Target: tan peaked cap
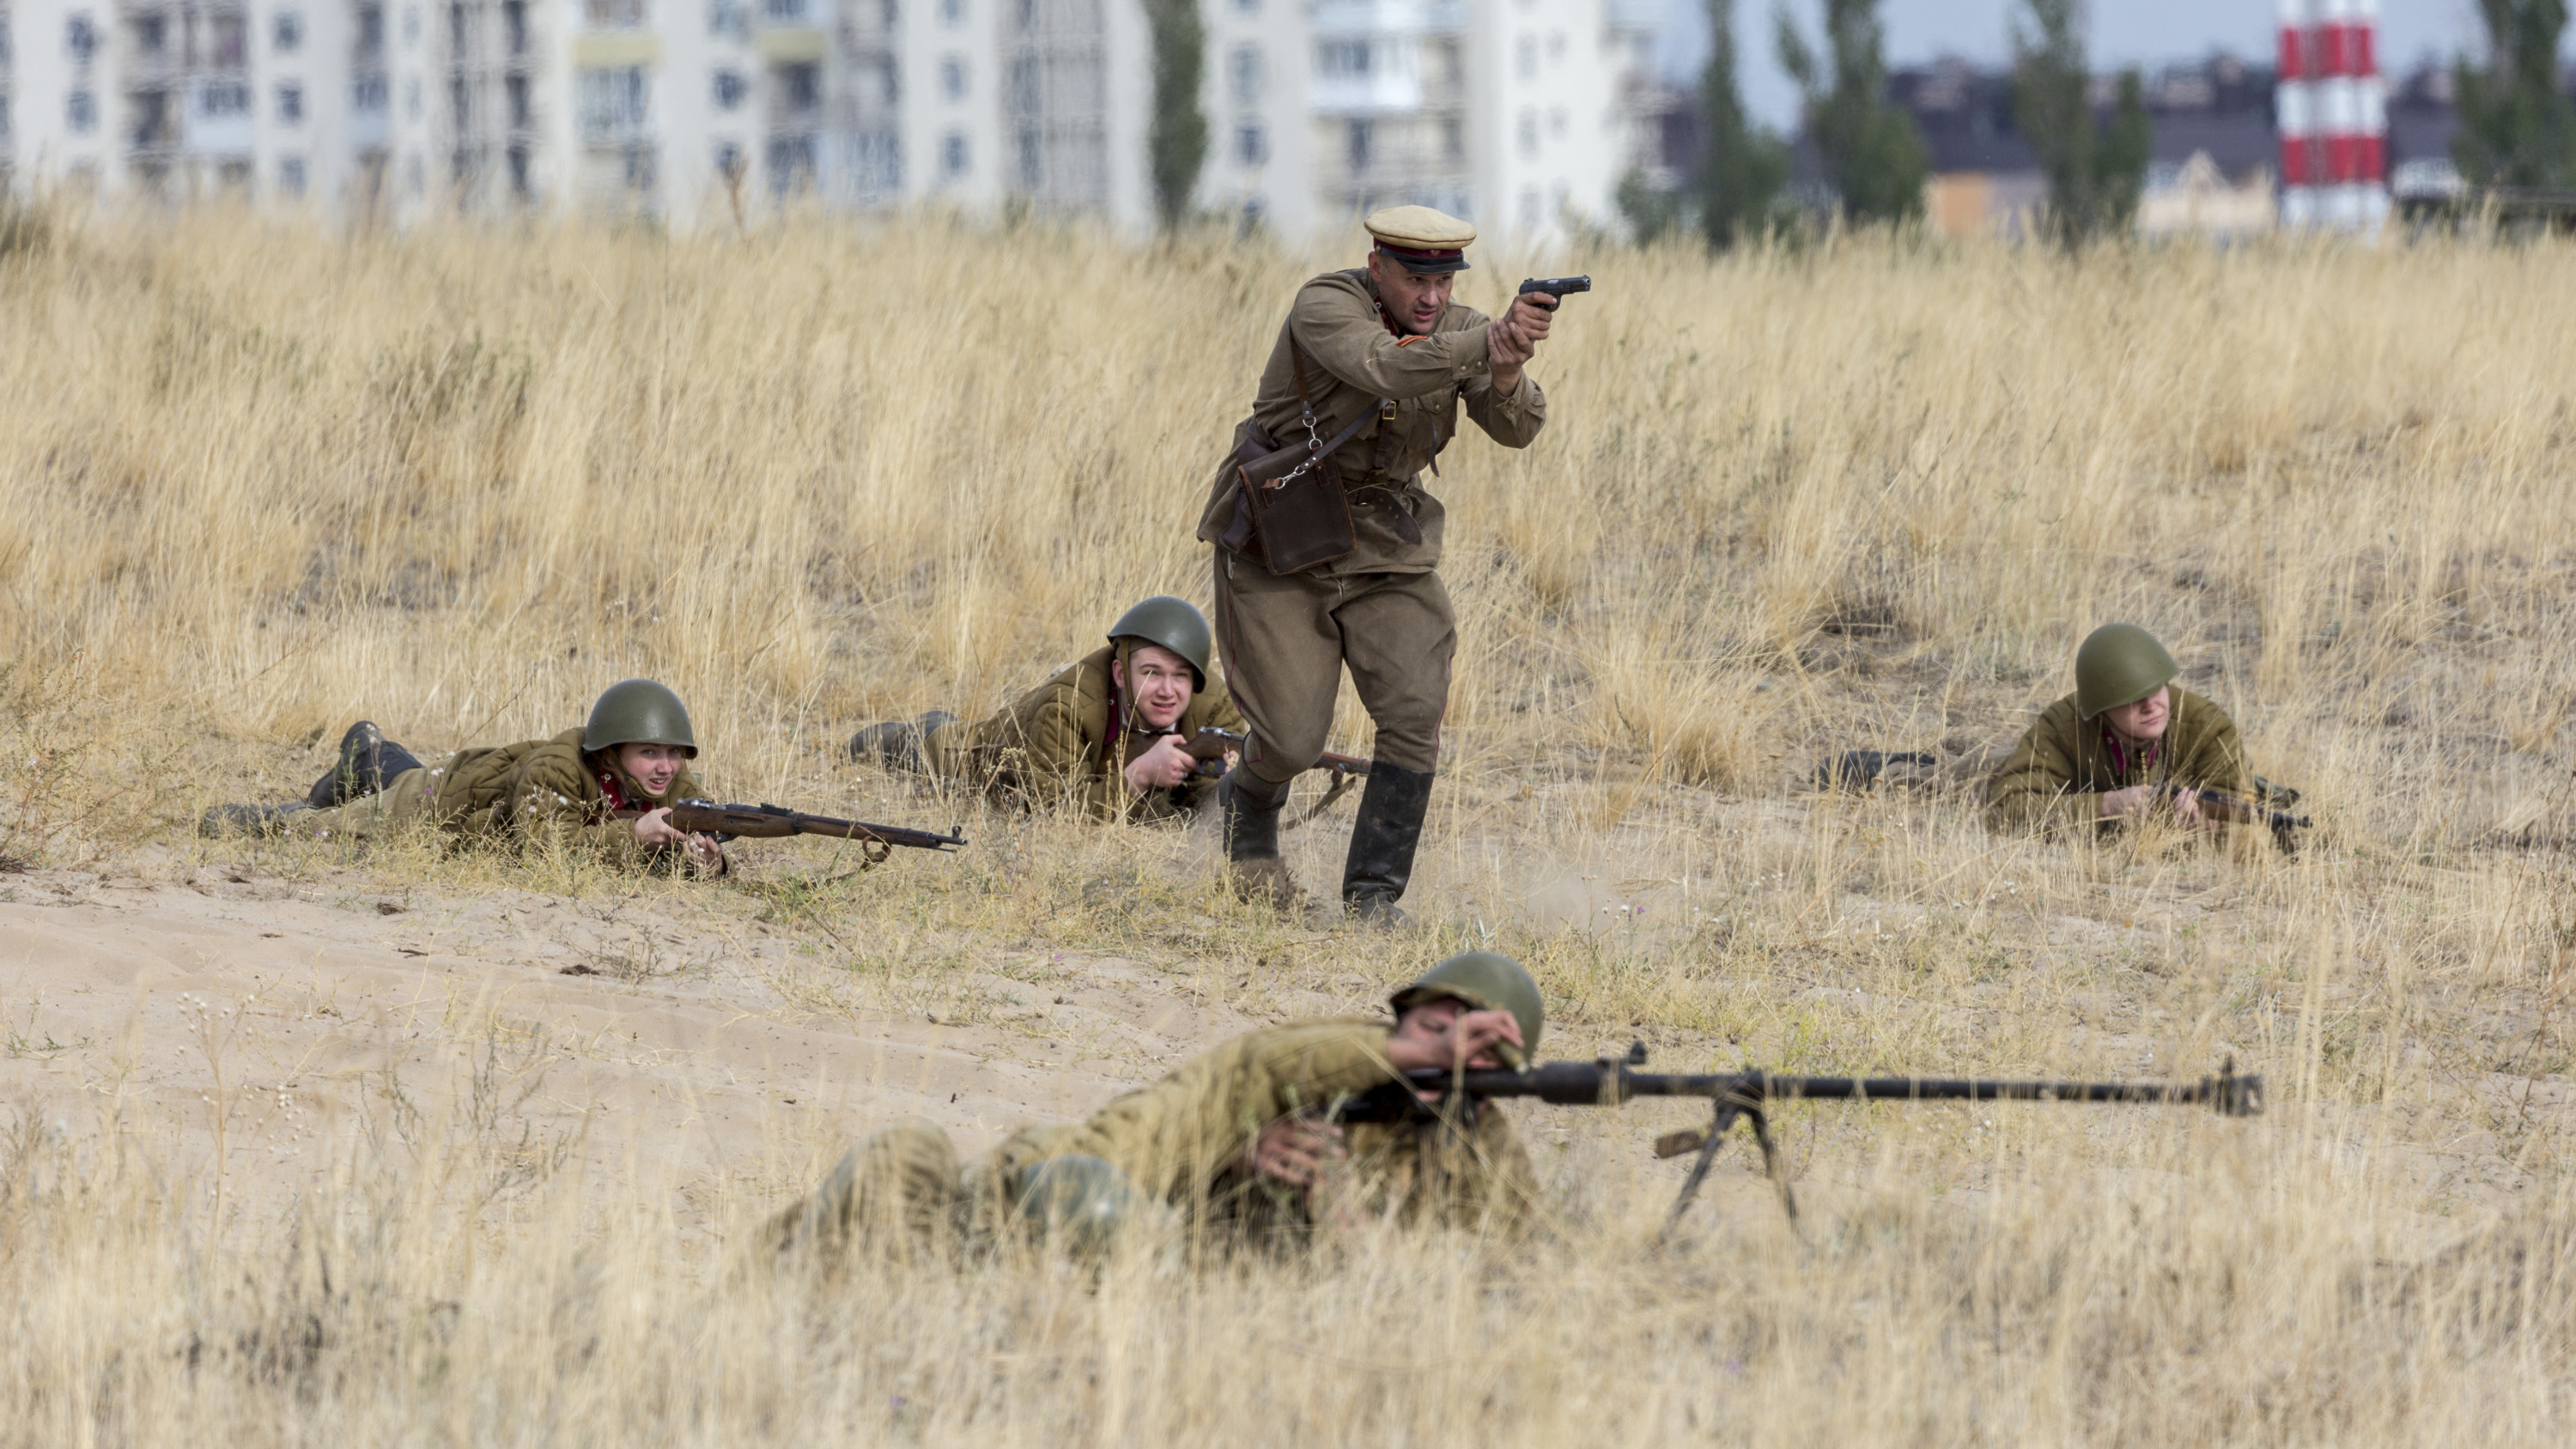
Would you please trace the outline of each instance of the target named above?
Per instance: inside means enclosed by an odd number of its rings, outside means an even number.
[[[1448,251],[1462,249],[1476,241],[1476,231],[1473,225],[1426,206],[1408,205],[1379,210],[1367,216],[1363,225],[1379,243],[1414,251]]]

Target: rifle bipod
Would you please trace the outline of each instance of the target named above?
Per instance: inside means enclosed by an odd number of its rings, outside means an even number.
[[[1668,1158],[1696,1149],[1696,1158],[1657,1238],[1658,1248],[1665,1245],[1698,1193],[1737,1118],[1746,1118],[1763,1157],[1765,1173],[1777,1186],[1786,1215],[1794,1228],[1798,1215],[1794,1193],[1781,1164],[1776,1144],[1768,1129],[1767,1118],[1758,1101],[1723,1095],[1715,1100],[1712,1125],[1706,1129],[1686,1129],[1665,1135],[1656,1142],[1657,1157]]]

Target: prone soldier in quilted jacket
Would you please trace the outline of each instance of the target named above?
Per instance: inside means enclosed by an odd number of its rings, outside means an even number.
[[[1105,646],[1064,667],[998,713],[971,724],[937,711],[911,723],[890,722],[863,729],[850,741],[850,757],[978,788],[1027,806],[1071,801],[1098,819],[1171,820],[1197,808],[1213,793],[1215,780],[1200,775],[1182,745],[1206,726],[1241,733],[1246,725],[1213,672],[1211,631],[1203,614],[1182,598],[1158,595],[1132,606],[1111,626]]]
[[[1021,1129],[978,1165],[964,1167],[945,1133],[924,1125],[888,1128],[859,1143],[815,1192],[773,1218],[754,1248],[755,1258],[774,1263],[799,1257],[826,1268],[856,1250],[896,1254],[984,1247],[1013,1222],[1062,1233],[1071,1224],[1077,1249],[1138,1226],[1177,1227],[1215,1241],[1288,1246],[1376,1221],[1519,1234],[1533,1225],[1536,1173],[1501,1107],[1486,1101],[1464,1124],[1443,1113],[1408,1122],[1341,1125],[1329,1120],[1332,1106],[1418,1070],[1517,1065],[1538,1042],[1544,1006],[1535,982],[1515,960],[1492,952],[1470,952],[1449,958],[1391,997],[1395,1021],[1356,1019],[1294,1023],[1248,1033],[1189,1060],[1158,1083],[1121,1095],[1080,1124]]]
[[[698,753],[687,712],[675,693],[653,680],[631,679],[612,686],[598,698],[586,724],[548,739],[466,749],[425,764],[366,720],[354,725],[343,738],[339,758],[304,800],[281,806],[227,805],[208,812],[199,829],[206,835],[276,833],[318,838],[371,839],[427,821],[460,840],[476,838],[550,849],[581,849],[627,867],[681,864],[702,873],[722,873],[727,861],[714,838],[680,832],[668,823],[668,805],[704,793],[686,765]]]

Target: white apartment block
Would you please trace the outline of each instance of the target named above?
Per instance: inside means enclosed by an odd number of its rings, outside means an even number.
[[[747,222],[784,203],[857,210],[914,204],[1096,215],[1130,231],[1150,226],[1151,43],[1141,0],[0,0],[0,177],[21,190],[67,186],[176,199],[224,194],[400,222],[445,212],[571,211],[650,218],[677,229]],[[1630,98],[1644,98],[1653,37],[1641,0],[1202,0],[1208,48],[1203,104],[1212,140],[1198,202],[1302,241],[1379,206],[1420,201],[1472,219],[1493,241],[1541,244],[1575,224],[1609,225],[1612,189],[1646,141]]]

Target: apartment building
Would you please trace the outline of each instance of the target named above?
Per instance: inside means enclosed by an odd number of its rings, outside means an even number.
[[[855,210],[916,203],[1097,215],[1130,230],[1149,226],[1150,36],[1140,0],[0,0],[0,163],[14,186],[74,185],[176,199],[226,194],[401,222],[444,212],[497,215],[526,210],[648,217],[678,229],[735,224],[792,202]],[[1476,218],[1489,237],[1541,242],[1584,222],[1607,223],[1617,177],[1648,147],[1650,118],[1623,98],[1642,97],[1654,33],[1642,0],[1202,0],[1209,47],[1203,101],[1213,141],[1198,202],[1297,238],[1340,229],[1375,206],[1417,201]]]

